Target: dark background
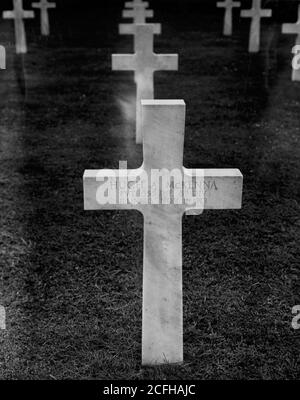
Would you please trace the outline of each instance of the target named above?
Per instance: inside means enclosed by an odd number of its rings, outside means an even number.
[[[157,72],[155,78],[156,98],[184,99],[187,105],[187,114],[184,162],[186,167],[240,168],[244,176],[243,210],[206,211],[199,217],[183,217],[184,341],[184,365],[141,369],[142,243],[142,216],[135,212],[83,212],[82,174],[86,168],[117,168],[120,160],[127,160],[129,167],[139,167],[142,161],[142,148],[134,143],[135,90],[131,73],[111,71],[111,53],[132,52],[132,37],[118,36],[118,24],[121,20],[123,1],[72,1],[58,1],[59,8],[50,11],[51,37],[40,38],[39,19],[25,21],[29,53],[24,56],[15,56],[13,22],[5,19],[0,21],[0,41],[7,49],[7,71],[0,71],[0,257],[1,272],[0,303],[6,307],[8,328],[0,333],[0,378],[5,379],[166,379],[299,379],[299,332],[291,328],[293,306],[299,303],[299,182],[300,82],[291,82],[291,49],[295,42],[295,35],[281,35],[281,23],[296,21],[298,1],[265,1],[265,6],[273,8],[273,18],[262,20],[262,48],[259,54],[248,55],[249,20],[234,13],[234,35],[230,38],[222,38],[223,10],[216,9],[214,1],[150,1],[157,22],[162,22],[163,34],[155,38],[156,53],[179,53],[180,65],[178,72]],[[11,8],[11,1],[2,1],[0,10]],[[242,1],[244,9],[251,3]],[[31,2],[23,2],[28,10]]]

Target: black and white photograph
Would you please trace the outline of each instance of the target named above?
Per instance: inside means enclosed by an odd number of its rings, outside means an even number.
[[[300,381],[300,0],[0,0],[0,381],[115,381],[99,391],[99,398],[111,395],[133,398],[142,392],[146,395],[199,397],[203,381]],[[153,382],[146,388],[137,386],[144,381]],[[187,386],[186,381],[199,383]]]

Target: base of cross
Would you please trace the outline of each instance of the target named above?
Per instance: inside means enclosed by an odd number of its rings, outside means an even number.
[[[185,104],[183,100],[143,100],[141,103],[144,163],[140,168],[132,170],[121,168],[117,170],[87,170],[84,174],[84,210],[138,210],[143,214],[144,220],[143,288],[142,351],[142,365],[177,364],[183,362],[183,316],[182,293],[182,220],[184,212],[188,215],[199,215],[206,209],[241,209],[243,177],[238,169],[213,169],[209,170],[184,168],[183,161],[185,118]]]

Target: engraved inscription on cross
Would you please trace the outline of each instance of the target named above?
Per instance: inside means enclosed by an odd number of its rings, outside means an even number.
[[[241,6],[241,2],[239,2],[231,0],[225,0],[225,1],[217,3],[217,8],[225,8],[224,24],[223,33],[226,36],[231,36],[232,34],[232,20],[233,16],[232,14],[233,8],[237,8]]]
[[[49,17],[48,13],[48,9],[52,8],[56,8],[56,3],[52,3],[47,1],[48,0],[40,0],[39,4],[38,2],[32,3],[32,7],[35,8],[40,8],[41,20],[41,34],[45,36],[47,36],[50,34]]]
[[[272,15],[272,9],[261,9],[261,0],[253,0],[252,8],[248,10],[241,10],[241,17],[246,18],[252,18],[250,30],[249,45],[249,49],[248,51],[252,53],[259,52],[260,48],[260,31],[261,31],[260,27],[262,18],[270,18]]]
[[[289,23],[283,24],[282,29],[282,33],[285,34],[293,34],[297,35],[295,46],[300,46],[300,6],[299,4],[298,11],[298,19],[296,23]],[[298,65],[293,65],[292,76],[292,80],[295,81],[300,81],[300,69]],[[299,50],[296,47],[295,53],[297,54]],[[300,56],[296,57],[299,58],[299,57]]]
[[[16,50],[16,54],[22,54],[27,53],[27,49],[26,36],[24,24],[23,19],[34,18],[34,11],[25,11],[23,8],[23,0],[13,0],[14,9],[11,11],[3,11],[3,19],[14,19],[15,30]]]
[[[204,209],[241,209],[243,177],[238,169],[223,169],[191,170],[183,167],[184,134],[185,126],[185,103],[181,100],[146,100],[142,102],[143,120],[143,146],[144,162],[140,168],[133,170],[86,170],[84,174],[84,210],[129,210],[136,209],[144,215],[143,293],[142,340],[142,365],[154,365],[168,363],[179,363],[183,361],[183,321],[182,298],[182,218],[185,211],[190,215],[202,213]],[[193,189],[190,197],[175,195],[175,189],[184,187]],[[164,193],[173,187],[172,201],[164,201]],[[130,189],[126,196],[121,195],[125,187]],[[154,172],[158,173],[155,186],[153,180]],[[158,182],[162,182],[161,186],[157,187]],[[168,174],[169,180],[164,179]],[[171,184],[171,173],[173,178]]]
[[[123,18],[132,18],[134,24],[145,24],[147,18],[153,18],[154,14],[153,10],[148,9],[147,10],[145,5],[141,4],[137,5],[136,5],[130,10],[123,10]]]
[[[154,26],[151,24],[136,24],[135,45],[135,53],[128,55],[124,54],[112,55],[112,69],[115,71],[119,70],[126,71],[135,71],[135,81],[137,90],[136,101],[136,143],[142,144],[141,119],[141,100],[150,100],[154,98],[154,72],[160,70],[178,70],[178,55],[174,54],[155,54],[153,50],[154,44]]]

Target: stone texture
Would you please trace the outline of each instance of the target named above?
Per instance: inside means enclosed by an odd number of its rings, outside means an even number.
[[[147,100],[142,102],[142,126],[144,137],[143,147],[144,159],[143,165],[139,169],[114,171],[120,175],[116,178],[110,175],[113,171],[102,170],[98,171],[88,170],[84,172],[84,210],[102,210],[135,209],[140,211],[144,217],[143,299],[142,348],[142,365],[155,365],[169,363],[179,363],[183,361],[182,285],[182,217],[185,212],[194,209],[198,213],[202,213],[204,209],[222,209],[233,208],[237,209],[241,207],[242,189],[243,178],[239,170],[232,169],[226,170],[190,170],[183,167],[184,136],[185,124],[185,103],[181,100]],[[190,176],[197,172],[204,190],[199,194],[199,205],[188,203],[176,204],[172,202],[168,204],[124,204],[117,201],[113,204],[100,204],[97,193],[104,183],[108,187],[117,186],[124,174],[132,174],[135,182],[141,184],[146,181],[146,192],[148,196],[153,189],[153,182],[146,179],[156,169],[163,171],[172,171],[176,169],[181,172],[182,177]],[[160,193],[165,189],[159,188]]]

